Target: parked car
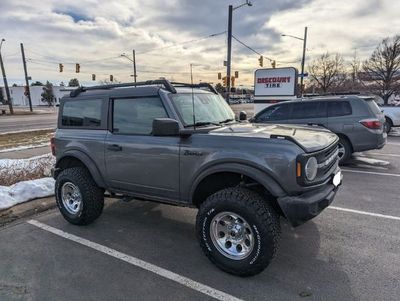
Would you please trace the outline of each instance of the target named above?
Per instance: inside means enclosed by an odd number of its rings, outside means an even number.
[[[392,127],[400,127],[400,106],[392,105],[383,105],[383,101],[382,98],[374,95],[365,95],[361,96],[358,96],[367,101],[371,100],[375,101],[385,116],[385,129],[388,134],[391,131]]]
[[[325,129],[307,128],[299,126],[271,125],[261,125],[235,121],[233,112],[226,102],[211,85],[203,83],[198,85],[171,83],[165,80],[137,83],[109,85],[85,88],[81,87],[61,100],[57,130],[51,142],[52,152],[57,157],[54,171],[56,202],[64,218],[72,224],[83,225],[90,224],[100,216],[103,210],[104,196],[152,201],[199,208],[196,223],[196,230],[200,245],[207,257],[222,270],[236,275],[247,276],[259,273],[270,263],[276,252],[280,233],[280,216],[285,217],[292,226],[297,226],[316,216],[333,201],[342,179],[337,156],[338,136]]]
[[[270,106],[255,115],[251,121],[254,123],[267,123],[300,124],[322,126],[330,130],[339,136],[339,156],[341,165],[350,159],[352,153],[382,148],[386,144],[387,135],[384,129],[385,117],[375,102],[370,99],[365,99],[355,96],[342,96],[340,97],[326,97],[314,98],[306,100],[299,100],[286,102]]]

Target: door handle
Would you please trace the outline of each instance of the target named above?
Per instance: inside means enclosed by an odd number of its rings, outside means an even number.
[[[113,144],[108,146],[107,145],[107,149],[113,151],[122,151],[122,147],[116,144]]]

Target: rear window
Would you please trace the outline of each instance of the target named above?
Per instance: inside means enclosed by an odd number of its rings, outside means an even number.
[[[367,103],[371,111],[376,115],[378,115],[382,113],[381,110],[374,100],[366,100],[365,102]]]
[[[62,126],[93,128],[100,127],[101,123],[101,117],[102,99],[95,100],[83,100],[69,101],[65,102],[62,111]]]
[[[346,101],[332,101],[328,102],[328,117],[344,116],[353,114],[352,113],[352,109],[350,103]]]

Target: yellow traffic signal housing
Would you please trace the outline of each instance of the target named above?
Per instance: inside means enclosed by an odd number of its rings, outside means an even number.
[[[110,75],[110,81],[113,82],[113,75]]]
[[[80,73],[80,64],[77,63],[76,66],[76,73]]]
[[[222,79],[222,75],[219,71],[218,76],[218,80],[221,80]]]
[[[94,74],[92,74],[92,81],[95,81],[96,79],[96,75]]]
[[[63,64],[60,63],[59,66],[59,71],[60,73],[63,72],[63,68],[64,68]]]
[[[239,71],[235,71],[235,76],[233,77],[238,78],[239,78]]]
[[[262,67],[263,67],[263,56],[260,56],[258,60],[259,60],[259,66]]]
[[[274,59],[271,63],[272,68],[276,68],[276,62]]]

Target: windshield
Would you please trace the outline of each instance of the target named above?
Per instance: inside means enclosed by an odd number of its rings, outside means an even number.
[[[196,125],[218,124],[235,120],[235,116],[232,110],[226,102],[220,95],[207,93],[195,93],[193,96],[194,101],[195,121]],[[187,93],[185,94],[173,94],[171,95],[173,103],[181,118],[185,126],[193,126],[194,122],[193,115],[193,111],[192,94]]]

